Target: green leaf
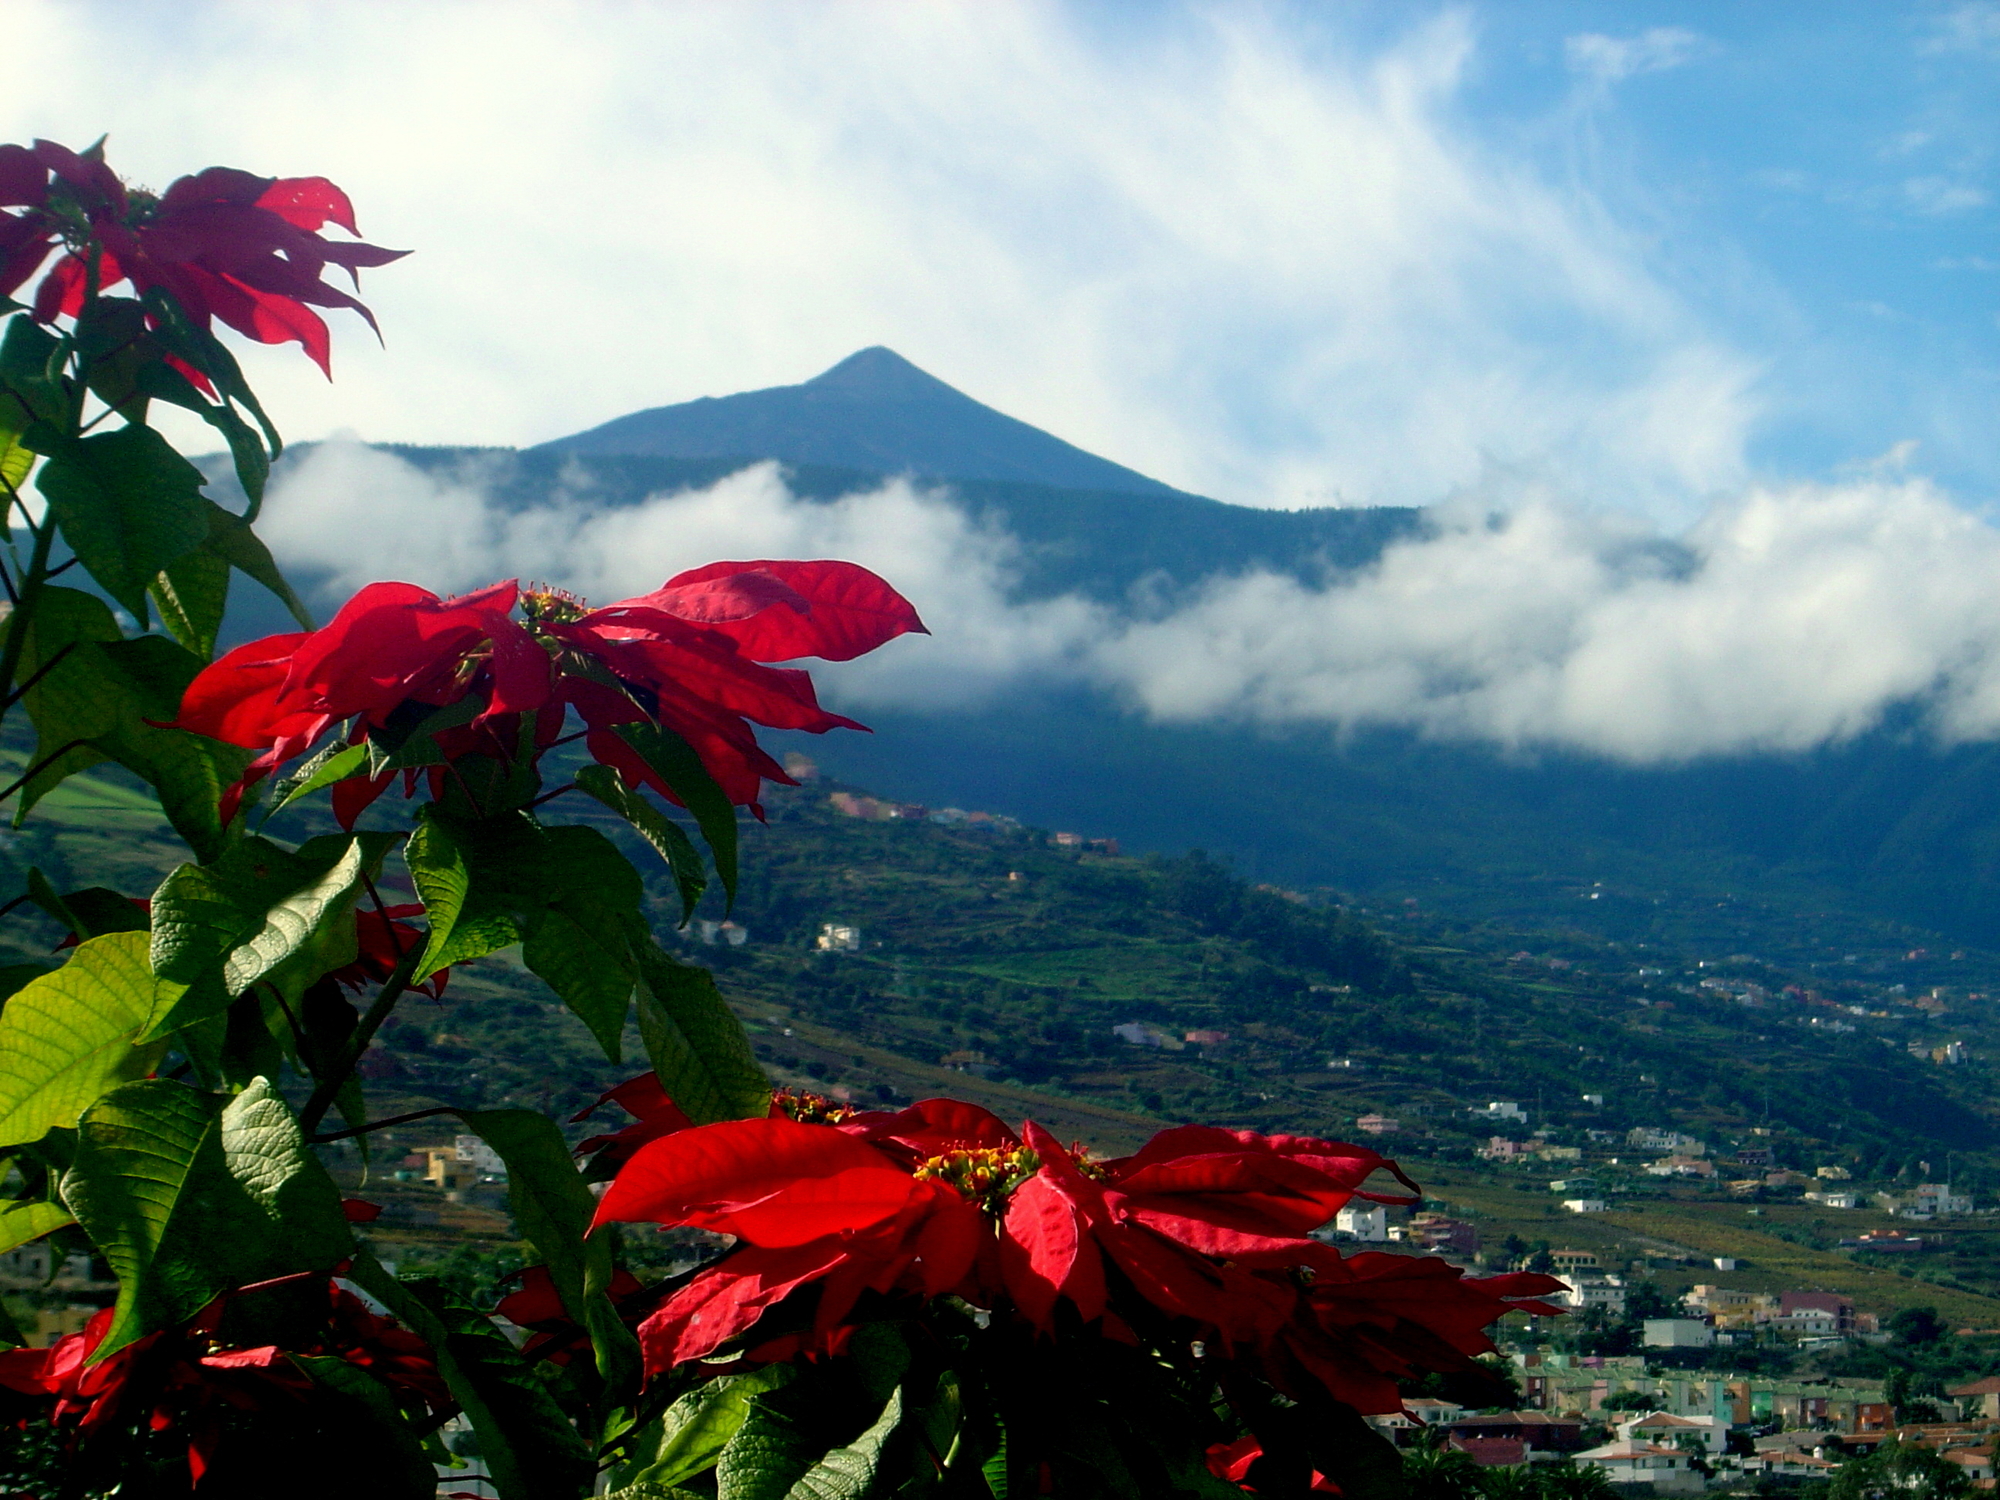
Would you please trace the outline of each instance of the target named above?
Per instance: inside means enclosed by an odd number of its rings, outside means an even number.
[[[22,790],[17,807],[17,827],[40,798],[68,777],[107,759],[107,754],[89,744],[96,736],[114,731],[135,706],[125,702],[122,688],[91,647],[96,643],[121,641],[123,635],[109,607],[96,595],[52,585],[44,589],[26,629],[20,666],[21,682],[28,683],[21,700],[38,735],[29,763],[42,767]]]
[[[426,910],[430,932],[425,954],[414,977],[418,982],[443,967],[483,956],[520,940],[547,900],[537,867],[544,850],[541,831],[523,814],[476,822],[451,818],[431,805],[420,810],[418,827],[404,848],[404,858]]]
[[[73,1127],[86,1108],[109,1089],[150,1072],[164,1052],[164,1045],[137,1046],[134,1039],[165,988],[147,963],[147,936],[137,932],[110,934],[81,943],[63,967],[23,986],[0,1011],[0,1145],[39,1140],[51,1127]]]
[[[38,800],[69,776],[111,757],[154,786],[169,819],[202,859],[214,858],[224,843],[216,805],[224,788],[238,777],[255,752],[180,731],[154,727],[177,717],[182,694],[204,663],[190,651],[160,636],[125,641],[105,602],[81,591],[52,587],[44,590],[23,650],[22,679],[35,681],[22,698],[37,732],[36,762],[56,757],[23,788],[15,819],[18,827]]]
[[[863,1500],[871,1493],[885,1449],[901,1423],[903,1414],[903,1393],[900,1386],[890,1396],[879,1418],[851,1444],[832,1450],[795,1482],[787,1493],[786,1500]]]
[[[173,829],[201,859],[215,859],[227,848],[228,834],[220,819],[219,802],[225,790],[239,779],[255,752],[191,733],[136,725],[95,742],[111,750],[115,760],[145,780],[154,790]]]
[[[21,400],[15,397],[0,384],[0,517],[4,517],[5,528],[10,529],[15,518],[4,508],[20,491],[33,465],[36,455],[21,439],[36,419],[35,413]]]
[[[154,320],[152,337],[166,349],[208,376],[223,399],[249,410],[263,432],[272,459],[282,451],[282,440],[262,409],[231,352],[206,328],[193,322],[166,288],[156,287],[145,292],[142,301]],[[246,519],[254,521],[261,505],[263,487],[254,474],[246,477],[240,455],[237,468],[251,503]],[[237,444],[231,440],[232,454],[237,453]]]
[[[299,1272],[329,1270],[354,1250],[336,1186],[306,1145],[295,1116],[267,1080],[259,1079],[231,1100],[167,1080],[147,1080],[117,1088],[84,1112],[72,1166],[63,1179],[63,1198],[112,1267],[120,1282],[116,1313],[96,1356],[100,1359],[152,1331],[184,1321],[224,1290]]]
[[[226,612],[232,569],[242,572],[275,594],[305,629],[313,629],[311,616],[283,576],[270,553],[245,520],[205,497],[201,503],[208,531],[202,545],[166,568],[150,585],[151,596],[167,628],[176,640],[205,660],[213,656],[216,637]],[[255,445],[255,436],[235,418],[247,441]],[[228,411],[201,403],[207,412]]]
[[[231,566],[271,592],[283,603],[301,628],[309,631],[316,628],[311,614],[283,576],[267,546],[256,536],[248,520],[232,513],[211,501],[206,501],[210,527],[208,549]]]
[[[692,841],[678,824],[657,809],[641,792],[627,786],[617,772],[606,766],[591,764],[580,769],[574,778],[578,787],[626,820],[659,852],[673,873],[682,907],[684,926],[706,885],[706,870]]]
[[[612,1473],[614,1487],[644,1483],[668,1487],[692,1479],[714,1466],[723,1449],[741,1427],[753,1398],[793,1380],[796,1373],[791,1365],[773,1364],[745,1375],[718,1377],[679,1398],[627,1448],[627,1459]]]
[[[259,837],[247,838],[214,863],[204,866],[184,865],[171,874],[154,897],[152,955],[156,973],[191,986],[188,994],[150,1020],[148,1037],[189,1026],[227,1008],[231,998],[268,979],[291,1002],[324,973],[352,961],[357,951],[352,909],[398,836],[385,833],[320,836],[292,852]]]
[[[693,747],[671,731],[650,724],[622,725],[615,730],[672,789],[694,818],[709,846],[717,874],[732,906],[737,891],[737,855],[738,837],[735,807],[701,762]]]
[[[357,846],[311,860],[260,837],[249,837],[210,865],[182,864],[169,875],[154,895],[151,955],[155,971],[163,977],[190,984],[211,966],[226,965],[237,949],[263,934],[268,924],[267,914],[297,892],[315,890],[331,871],[342,870],[344,886],[355,883],[359,857]],[[240,994],[249,981],[235,982],[256,963],[231,968],[230,994]]]
[[[37,904],[68,926],[79,941],[111,932],[146,931],[150,927],[147,913],[123,894],[103,887],[87,887],[56,897],[51,890],[44,895],[34,894],[34,886],[40,875],[39,870],[31,872],[31,893]]]
[[[359,1409],[355,1414],[367,1420],[342,1423],[342,1444],[359,1442],[375,1449],[370,1463],[355,1462],[361,1455],[349,1456],[351,1466],[367,1469],[387,1500],[432,1500],[438,1490],[438,1476],[421,1442],[385,1384],[359,1366],[337,1356],[293,1354],[286,1356],[321,1387]]]
[[[650,941],[634,945],[644,983],[637,1009],[641,1036],[663,1087],[696,1124],[763,1115],[769,1109],[769,1083],[736,1016],[725,1003],[707,970],[677,962]]]
[[[409,699],[392,711],[383,725],[368,727],[369,775],[378,775],[387,770],[443,764],[446,758],[433,739],[438,732],[472,723],[487,707],[484,696],[470,694],[438,707]]]
[[[359,770],[367,759],[368,751],[365,745],[342,746],[335,744],[324,748],[300,766],[296,772],[276,783],[265,817],[266,821],[294,801],[346,778]]]
[[[62,386],[51,376],[63,343],[30,317],[18,314],[8,322],[4,336],[0,338],[0,385],[6,390],[0,401],[8,410],[8,422],[21,424],[10,430],[24,431],[38,422],[46,424],[60,423],[65,417],[68,401]]]
[[[600,1375],[621,1402],[636,1392],[641,1372],[639,1343],[617,1316],[607,1294],[614,1270],[610,1235],[587,1237],[596,1205],[556,1124],[532,1110],[509,1110],[460,1112],[460,1119],[501,1157],[508,1169],[510,1205],[518,1230],[538,1251],[568,1313],[591,1333]]]
[[[639,971],[622,936],[609,943],[558,908],[539,915],[523,941],[522,958],[528,968],[544,980],[593,1033],[610,1062],[622,1062],[622,1038]]]
[[[204,545],[176,560],[154,578],[148,591],[166,629],[180,645],[205,660],[211,659],[226,610],[230,583],[230,566]]]
[[[752,1397],[735,1433],[729,1438],[717,1460],[715,1474],[717,1500],[786,1500],[796,1483],[813,1467],[819,1446],[789,1411],[772,1402],[768,1393]]]
[[[644,895],[643,879],[616,846],[594,828],[572,825],[543,829],[543,853],[538,869],[549,908],[529,922],[523,945],[523,959],[591,1029],[611,1062],[622,1061],[622,1038],[639,967],[631,949],[635,931],[639,941],[648,942],[639,914]]]
[[[62,1204],[42,1200],[7,1203],[0,1207],[0,1253],[10,1251],[74,1222],[73,1217]]]
[[[36,480],[65,541],[91,576],[138,620],[145,622],[147,588],[162,570],[202,545],[209,533],[200,490],[204,476],[152,428],[134,425],[67,444],[44,463]]]
[[[387,1306],[396,1317],[431,1345],[440,1373],[473,1427],[501,1500],[543,1500],[580,1495],[590,1488],[593,1466],[589,1450],[532,1369],[486,1317],[452,1300],[442,1287],[426,1281],[400,1282],[364,1251],[357,1255],[350,1274],[353,1280]]]

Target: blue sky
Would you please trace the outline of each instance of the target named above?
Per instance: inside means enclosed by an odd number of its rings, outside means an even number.
[[[531,443],[648,405],[803,379],[864,344],[886,343],[977,397],[1169,481],[1246,504],[1419,503],[1533,487],[1686,525],[1749,483],[1890,469],[1932,476],[1963,505],[1984,511],[1999,481],[2000,268],[1994,164],[2000,5],[1944,3],[1098,5],[367,3],[296,5],[15,0],[18,52],[37,57],[0,102],[5,133],[83,141],[106,129],[123,170],[152,182],[219,160],[274,173],[326,173],[351,188],[372,237],[419,252],[369,281],[390,347],[344,329],[334,387],[275,355],[252,361],[290,431],[416,441]]]
[[[1566,173],[1622,221],[1659,236],[1654,263],[1768,365],[1771,411],[1750,446],[1757,462],[1782,471],[1825,472],[1914,437],[1927,469],[1985,502],[2000,464],[2000,219],[1995,206],[1995,151],[2000,142],[2000,5],[1720,4],[1647,6],[1513,3],[1479,11],[1485,45],[1463,102],[1480,135],[1515,139],[1553,174]],[[1589,37],[1614,38],[1623,45],[1582,44]]]

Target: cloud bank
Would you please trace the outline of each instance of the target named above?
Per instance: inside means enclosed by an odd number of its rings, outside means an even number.
[[[1840,484],[1747,488],[1671,538],[1634,514],[1582,509],[1504,475],[1430,511],[1428,533],[1390,548],[1372,568],[1316,585],[1264,572],[1212,579],[1171,610],[1111,607],[1073,597],[1018,601],[1013,538],[978,526],[944,494],[897,481],[829,503],[794,498],[774,464],[748,469],[708,489],[653,496],[637,506],[595,509],[580,491],[511,511],[495,502],[477,464],[441,477],[355,443],[315,448],[276,486],[261,527],[285,565],[320,577],[339,595],[384,571],[449,592],[516,575],[546,580],[601,601],[645,591],[677,570],[722,557],[843,556],[876,569],[911,597],[935,633],[819,673],[830,699],[848,708],[974,705],[1035,682],[1087,683],[1156,721],[1407,728],[1434,737],[1514,749],[1565,748],[1643,764],[1748,752],[1804,750],[1867,732],[1895,707],[1915,704],[1940,741],[2000,736],[2000,534],[1922,481],[1879,475]],[[408,539],[390,564],[381,537]]]

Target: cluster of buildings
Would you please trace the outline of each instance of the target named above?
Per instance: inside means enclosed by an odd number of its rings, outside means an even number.
[[[1648,1485],[1654,1494],[1693,1494],[1742,1479],[1824,1479],[1846,1459],[1869,1454],[1888,1441],[1929,1448],[1960,1469],[1975,1489],[1994,1490],[1996,1445],[2000,1443],[2000,1378],[1991,1377],[1947,1391],[1958,1407],[1953,1420],[1899,1424],[1886,1392],[1868,1379],[1787,1380],[1713,1371],[1654,1373],[1640,1357],[1593,1357],[1531,1352],[1514,1355],[1526,1411],[1473,1416],[1442,1401],[1411,1401],[1400,1418],[1375,1419],[1390,1437],[1406,1445],[1425,1427],[1441,1428],[1448,1442],[1483,1465],[1568,1458],[1601,1466],[1616,1485]],[[1864,1320],[1843,1298],[1794,1292],[1778,1299],[1720,1300],[1718,1316],[1778,1319],[1802,1315],[1859,1328]],[[1608,1433],[1613,1440],[1585,1447],[1589,1435]]]
[[[925,821],[942,826],[971,828],[997,832],[1013,831],[1021,827],[1019,820],[1007,815],[950,807],[934,810],[920,803],[899,802],[846,792],[835,792],[828,797],[828,805],[845,816],[867,821]],[[1115,841],[1091,840],[1091,848],[1108,843],[1112,845],[1110,852],[1116,853]],[[1076,835],[1057,835],[1058,839],[1081,838]]]
[[[1475,1224],[1439,1212],[1421,1211],[1392,1223],[1388,1208],[1356,1199],[1341,1209],[1330,1226],[1319,1232],[1326,1239],[1380,1244],[1395,1243],[1426,1252],[1469,1261],[1480,1251],[1480,1238]]]
[[[1147,1022],[1134,1021],[1116,1025],[1111,1028],[1113,1036],[1131,1045],[1154,1048],[1169,1051],[1181,1051],[1191,1047],[1210,1047],[1229,1042],[1231,1034],[1225,1031],[1201,1028],[1183,1030]]]

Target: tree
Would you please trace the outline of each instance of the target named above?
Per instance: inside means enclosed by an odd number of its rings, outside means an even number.
[[[1949,1330],[1939,1317],[1935,1307],[1924,1305],[1899,1309],[1888,1321],[1887,1328],[1894,1343],[1902,1347],[1915,1348],[1934,1344],[1948,1335]]]
[[[1657,1404],[1657,1397],[1652,1392],[1635,1389],[1614,1392],[1601,1402],[1601,1409],[1609,1411],[1637,1411],[1641,1412],[1654,1410]]]
[[[1543,1500],[1615,1500],[1619,1492],[1602,1466],[1588,1463],[1581,1464],[1567,1457],[1558,1462],[1538,1467],[1537,1474]]]
[[[1955,1500],[1970,1493],[1973,1487],[1964,1470],[1932,1449],[1892,1442],[1884,1444],[1876,1454],[1846,1462],[1830,1481],[1829,1500]]]
[[[1416,1445],[1403,1453],[1402,1474],[1410,1500],[1477,1500],[1481,1493],[1479,1465],[1466,1453],[1451,1446],[1440,1431],[1433,1429],[1424,1432]]]

